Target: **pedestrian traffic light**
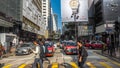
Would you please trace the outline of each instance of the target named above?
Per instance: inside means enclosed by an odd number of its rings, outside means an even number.
[[[114,27],[115,31],[117,31],[117,33],[120,29],[120,23],[117,21],[114,22],[115,26],[114,25],[115,29]]]

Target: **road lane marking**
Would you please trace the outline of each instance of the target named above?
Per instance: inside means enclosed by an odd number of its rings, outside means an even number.
[[[106,68],[112,68],[112,67],[104,62],[99,62],[100,64]]]
[[[79,68],[77,64],[75,62],[71,62],[70,64],[72,67],[73,68]]]
[[[21,64],[21,65],[17,67],[19,68],[23,68],[27,65],[25,64]]]
[[[8,64],[3,67],[1,68],[11,68],[12,64]]]
[[[54,62],[56,63],[52,63],[52,68],[58,68],[58,63]]]
[[[100,55],[96,53],[93,54],[98,55],[99,55],[99,57],[105,60],[109,61],[114,64],[118,66],[120,66],[120,63],[114,61],[106,57]]]
[[[97,68],[90,62],[86,62],[87,66],[89,66],[91,68]]]

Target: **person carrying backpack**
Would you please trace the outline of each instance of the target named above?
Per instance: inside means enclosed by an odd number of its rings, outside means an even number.
[[[35,48],[35,50],[33,50],[31,49],[35,55],[35,59],[33,64],[32,67],[33,68],[43,68],[42,58],[41,60],[40,55],[41,51],[40,48],[41,50],[40,46],[37,41],[34,42]]]
[[[83,47],[82,41],[78,40],[77,42],[78,54],[78,66],[81,68],[83,68],[83,66],[87,59],[88,53],[84,46]]]
[[[47,51],[47,46],[46,48],[45,43],[42,39],[39,43],[40,47],[40,57],[42,61],[42,64],[44,60],[47,60],[50,65],[50,61],[45,55]]]

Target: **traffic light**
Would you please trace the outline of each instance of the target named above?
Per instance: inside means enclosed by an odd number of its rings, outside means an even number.
[[[113,22],[115,23],[115,29],[114,27],[115,31],[118,31],[116,32],[120,31],[120,23],[117,21]]]

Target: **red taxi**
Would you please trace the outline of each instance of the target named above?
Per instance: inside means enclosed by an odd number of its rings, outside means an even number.
[[[68,43],[67,41],[64,47],[64,52],[67,54],[77,54],[77,46],[75,42],[68,41]]]
[[[94,49],[95,48],[102,48],[104,44],[105,45],[106,44],[101,41],[90,41],[90,42],[85,44],[85,47]]]
[[[49,56],[53,56],[54,54],[55,49],[54,48],[54,44],[51,43],[53,42],[48,42],[46,43],[45,44],[46,50],[46,54],[44,55]]]

